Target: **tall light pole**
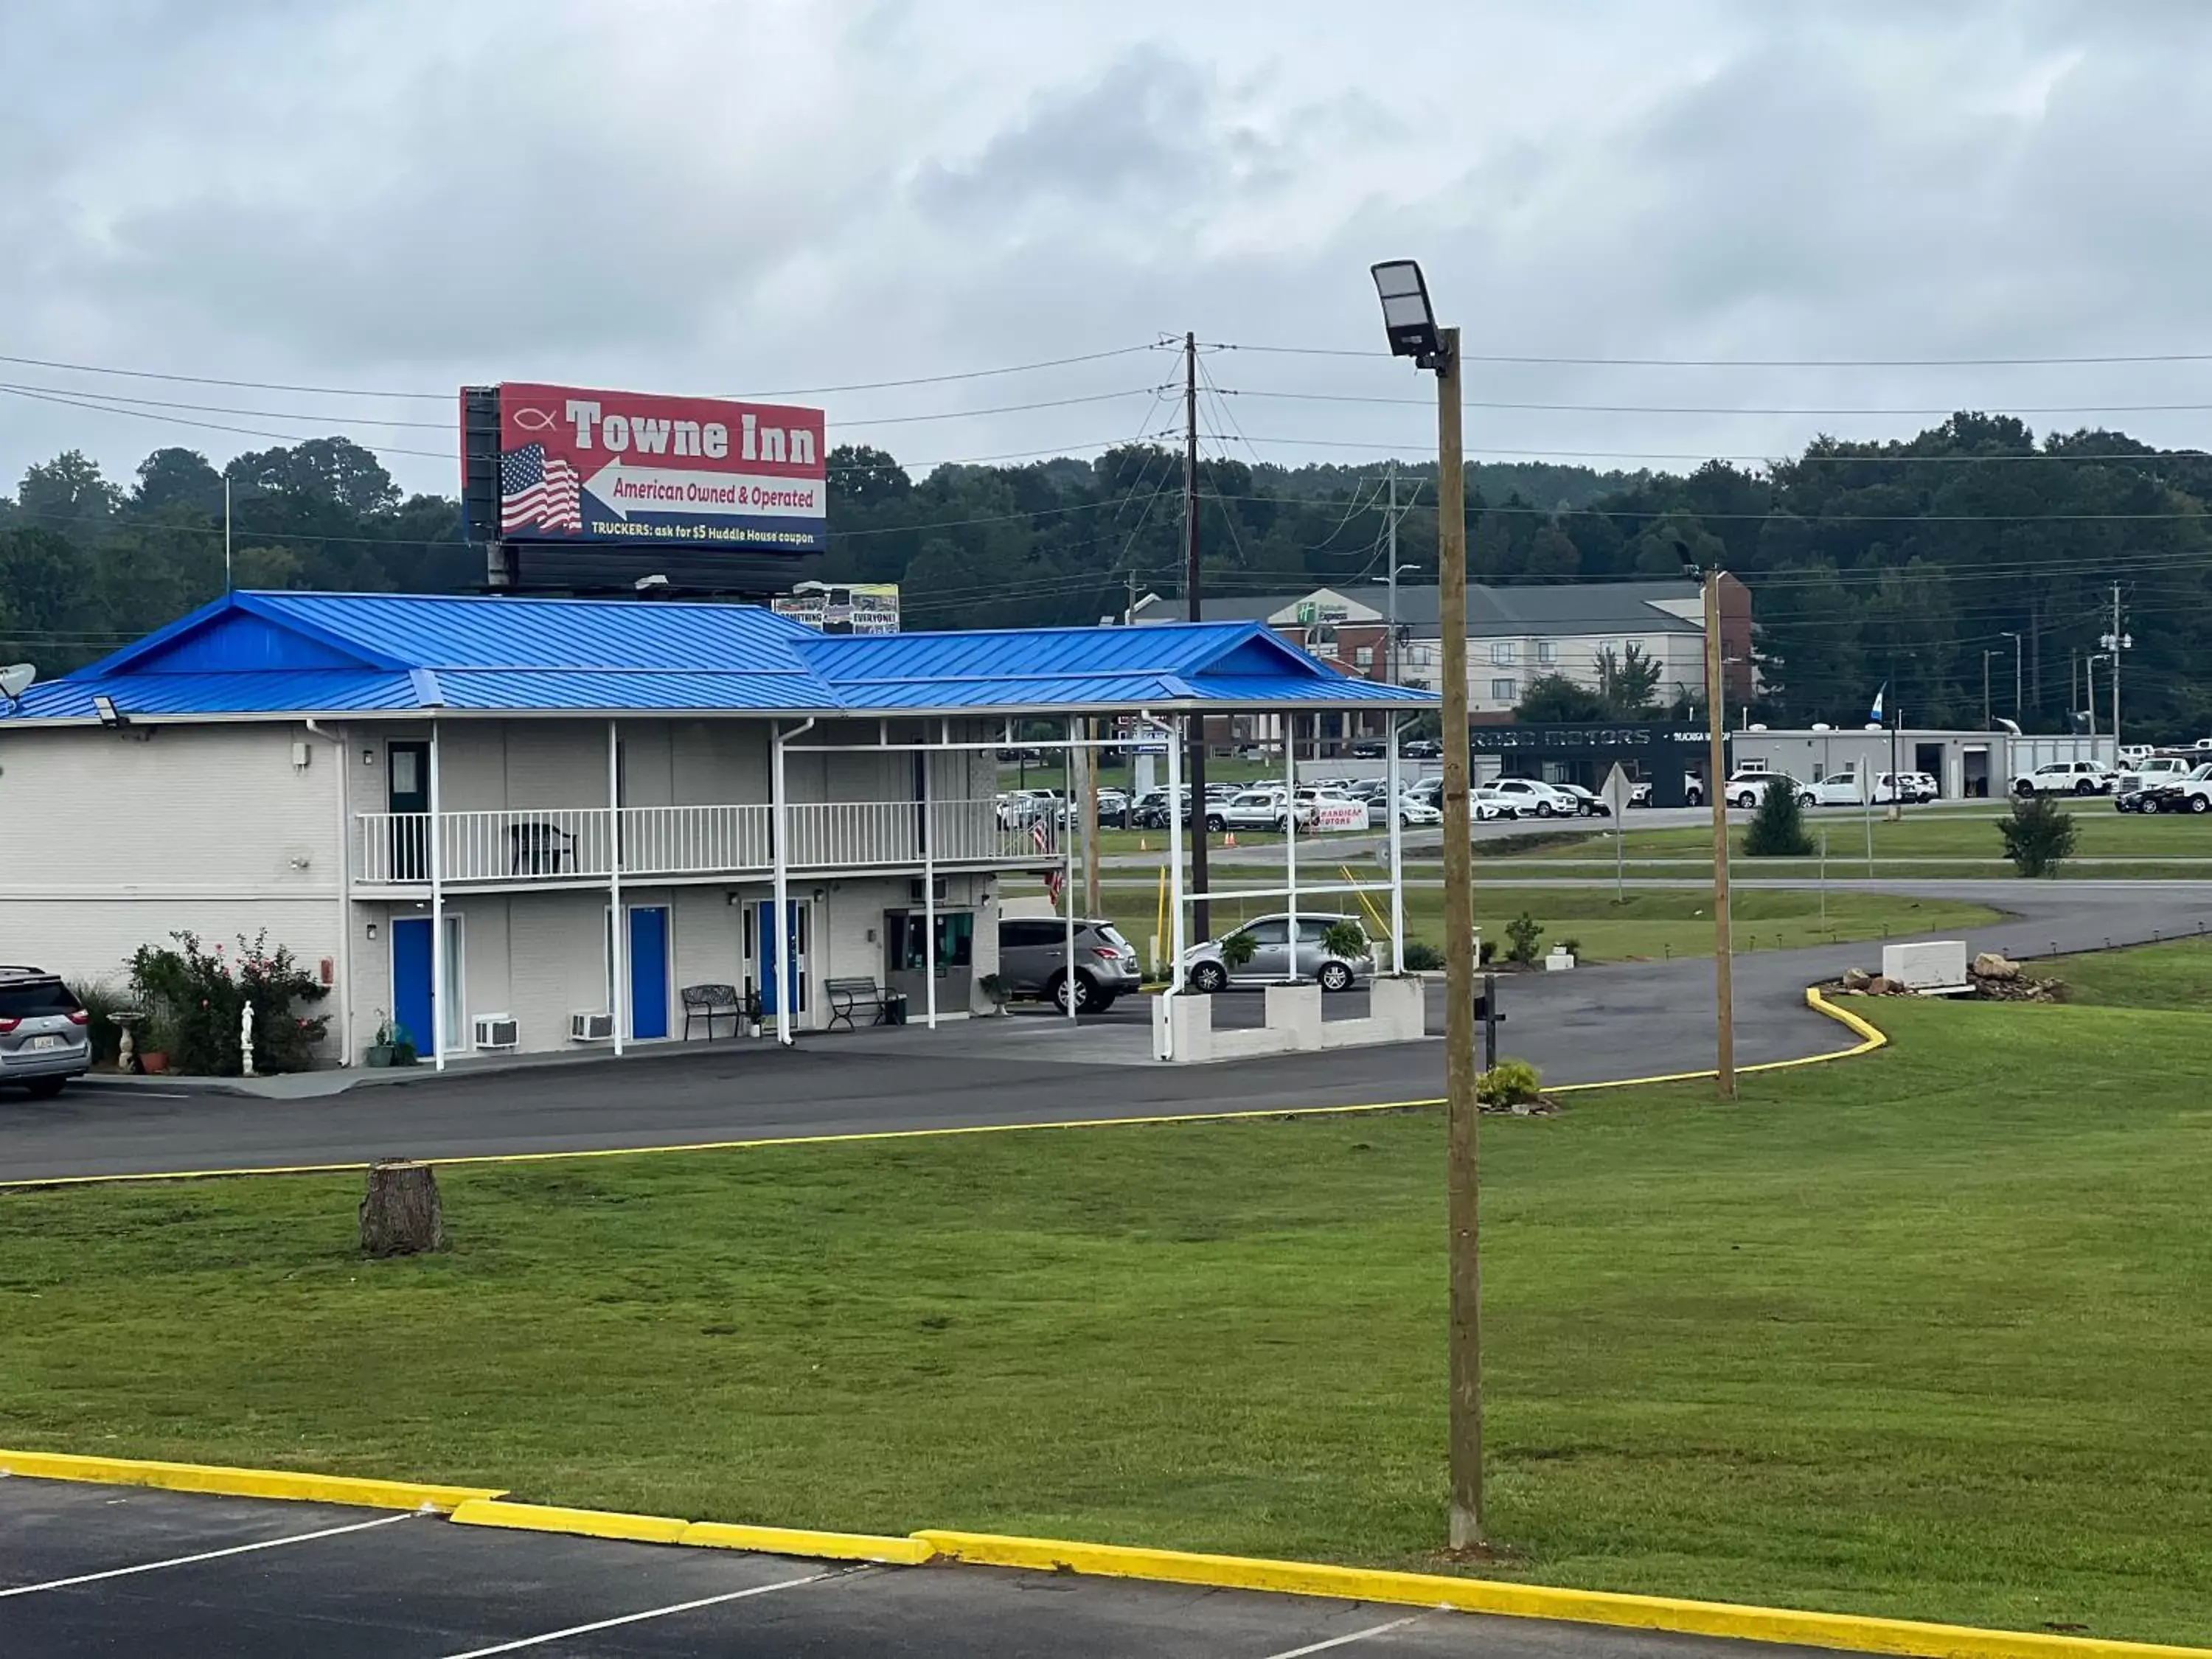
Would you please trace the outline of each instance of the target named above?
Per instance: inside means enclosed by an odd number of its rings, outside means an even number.
[[[2112,664],[2111,685],[2112,717],[2111,729],[2114,744],[2116,766],[2121,732],[2120,714],[2120,669],[2123,653],[2132,647],[2132,635],[2122,631],[2122,588],[2117,582],[2112,588],[2112,629],[2099,641],[2108,654]]]
[[[1982,653],[1982,676],[1984,683],[1984,729],[1990,729],[1993,724],[1993,713],[1991,702],[1990,672],[1990,659],[1998,653],[1990,648],[1984,648]]]
[[[1468,758],[1465,520],[1459,331],[1438,328],[1419,264],[1407,259],[1372,266],[1391,349],[1437,374],[1438,402],[1438,527],[1443,764],[1443,842],[1446,975],[1447,1218],[1449,1269],[1449,1542],[1455,1551],[1479,1547],[1485,1543],[1478,1212],[1478,1109],[1476,1089],[1471,826],[1468,781]]]
[[[2015,690],[2014,718],[2016,723],[2022,719],[2023,693],[2022,656],[2022,636],[2019,632],[2005,631],[2001,635],[2013,642],[2015,659]]]

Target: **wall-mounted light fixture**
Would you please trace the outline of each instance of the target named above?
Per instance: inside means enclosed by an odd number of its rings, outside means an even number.
[[[118,708],[112,697],[105,694],[95,694],[92,699],[94,708],[101,724],[110,729],[118,729],[131,724],[129,717]]]

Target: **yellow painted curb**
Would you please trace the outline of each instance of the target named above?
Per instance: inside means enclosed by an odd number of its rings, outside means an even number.
[[[314,1502],[392,1510],[451,1511],[470,1502],[498,1497],[500,1490],[288,1472],[62,1454],[0,1449],[0,1474],[78,1482],[124,1485],[247,1498]]]
[[[931,1546],[919,1538],[866,1535],[757,1525],[702,1522],[690,1523],[676,1541],[684,1546],[729,1549],[833,1559],[854,1559],[896,1565],[919,1565],[933,1559]]]
[[[1932,1659],[2212,1659],[2212,1650],[1641,1595],[1504,1583],[1494,1580],[944,1531],[916,1533],[942,1559],[975,1565],[1058,1571],[1450,1609],[1456,1611],[1655,1630]]]
[[[684,1519],[504,1502],[491,1498],[474,1498],[454,1508],[449,1518],[455,1524],[502,1528],[659,1544],[678,1544],[691,1523]]]

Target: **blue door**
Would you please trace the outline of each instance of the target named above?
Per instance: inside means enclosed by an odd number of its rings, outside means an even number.
[[[420,1054],[427,1056],[433,1052],[434,1020],[433,963],[431,921],[427,918],[395,919],[391,924],[392,985],[392,1017]]]
[[[635,907],[629,910],[629,962],[630,975],[630,1036],[639,1041],[667,1037],[670,1030],[668,942],[670,914],[666,907]]]
[[[779,1011],[780,981],[776,966],[774,902],[758,902],[756,919],[757,960],[760,965],[758,995],[763,1016],[772,1018]],[[805,968],[807,951],[805,925],[808,907],[798,900],[787,902],[787,943],[791,962],[790,976],[793,993],[793,1013],[802,1013],[807,1006]]]

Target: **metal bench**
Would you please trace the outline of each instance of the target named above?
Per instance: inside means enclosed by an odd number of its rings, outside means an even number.
[[[855,1029],[854,1012],[864,1008],[874,1011],[873,1024],[884,1024],[890,1000],[884,989],[869,977],[830,978],[823,986],[832,1012],[826,1029],[832,1029],[842,1021],[848,1030]]]
[[[732,1021],[732,1036],[738,1035],[742,1020],[759,1018],[757,995],[749,992],[742,996],[732,985],[709,983],[680,988],[679,995],[684,1012],[684,1041],[690,1041],[695,1023],[704,1021],[708,1040],[714,1038],[714,1021],[726,1017]]]

